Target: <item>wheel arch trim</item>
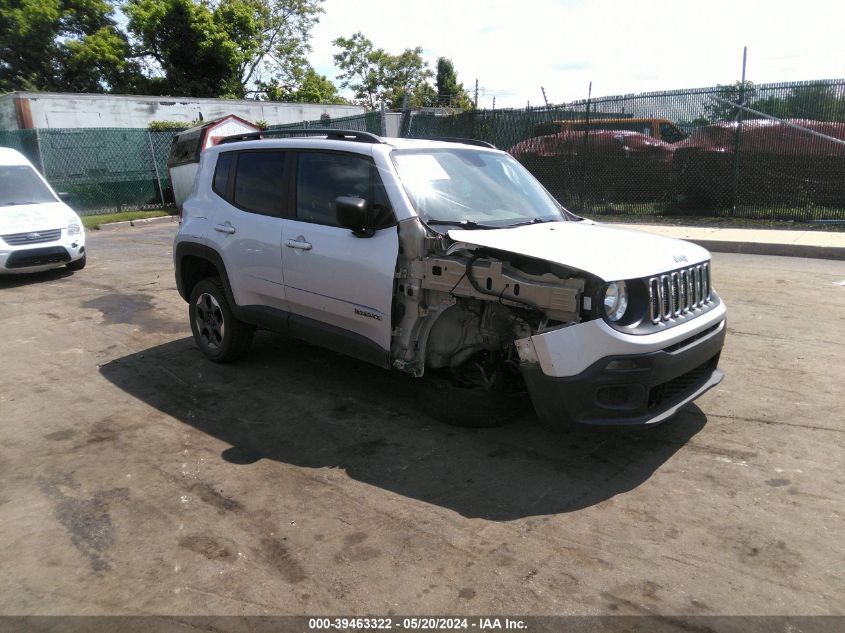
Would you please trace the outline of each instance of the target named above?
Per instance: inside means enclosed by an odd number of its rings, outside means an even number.
[[[185,272],[183,266],[185,258],[190,256],[206,260],[214,266],[218,273],[223,285],[223,289],[230,306],[236,308],[236,304],[224,262],[222,256],[213,247],[190,241],[178,242],[174,250],[174,261],[177,290],[184,300],[189,302],[190,294],[185,286]]]

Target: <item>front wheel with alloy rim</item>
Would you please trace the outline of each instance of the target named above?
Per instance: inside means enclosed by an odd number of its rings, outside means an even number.
[[[189,318],[195,342],[206,357],[215,362],[231,362],[241,357],[249,350],[255,328],[235,318],[227,300],[220,281],[216,278],[207,278],[198,282],[191,292],[189,304]]]

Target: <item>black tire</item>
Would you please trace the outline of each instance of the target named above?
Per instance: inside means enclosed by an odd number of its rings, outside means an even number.
[[[67,269],[74,271],[78,271],[84,269],[86,265],[87,254],[82,254],[84,255],[80,258],[67,264],[66,265]]]
[[[191,292],[189,304],[189,319],[195,342],[204,355],[212,361],[220,363],[235,361],[247,353],[252,342],[255,328],[236,319],[227,300],[222,284],[218,278],[206,278],[197,283]]]
[[[419,381],[418,400],[420,409],[432,418],[449,425],[470,428],[498,427],[524,415],[529,410],[531,405],[527,393],[522,391],[490,390],[462,386],[447,378],[426,375]]]

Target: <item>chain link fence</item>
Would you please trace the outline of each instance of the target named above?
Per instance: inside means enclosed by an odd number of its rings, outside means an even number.
[[[355,115],[347,117],[341,117],[332,119],[328,117],[314,120],[281,125],[270,125],[267,130],[276,131],[282,131],[286,129],[339,129],[369,132],[377,135],[381,134],[382,126],[381,113],[377,112],[369,112],[362,115]]]
[[[549,107],[518,110],[480,110],[445,116],[410,112],[403,117],[402,135],[410,138],[461,137],[485,140],[517,157],[564,205],[577,212],[594,215],[696,215],[803,221],[845,221],[845,80],[755,85],[751,84],[597,98]],[[783,124],[764,115],[785,120]]]
[[[166,207],[174,203],[166,164],[172,140],[179,130],[151,131],[146,129],[102,128],[77,128],[73,129],[49,129],[10,131],[0,131],[0,146],[11,147],[20,151],[38,168],[56,191],[68,194],[67,203],[82,215],[105,213],[117,209],[134,209]]]
[[[0,147],[10,147],[23,153],[41,172],[56,191],[68,194],[68,204],[82,215],[109,213],[113,211],[168,207],[174,204],[167,165],[167,160],[173,139],[181,130],[152,131],[145,128],[77,128],[0,131]],[[308,128],[321,129],[351,129],[381,134],[381,117],[378,111],[361,115],[332,119],[323,119],[269,127],[273,130]]]
[[[513,110],[478,110],[450,115],[411,112],[403,114],[399,136],[414,138],[454,137],[486,140],[516,157],[567,207],[583,214],[647,216],[663,215],[718,216],[799,221],[845,220],[845,80],[758,85],[751,84],[606,97],[577,101],[550,107]],[[173,201],[166,164],[172,139],[180,130],[114,129],[95,128],[0,131],[0,146],[17,148],[37,166],[56,190],[69,193],[69,203],[82,214],[167,206]],[[271,126],[269,130],[302,129],[348,129],[381,134],[384,122],[379,111],[360,115]],[[785,120],[788,124],[768,119],[765,115]]]

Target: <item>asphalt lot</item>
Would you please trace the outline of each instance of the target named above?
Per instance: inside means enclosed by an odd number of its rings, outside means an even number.
[[[843,614],[845,602],[844,476],[845,292],[845,262],[714,254],[714,284],[729,306],[729,335],[722,361],[727,379],[669,423],[647,432],[547,434],[530,415],[500,429],[465,430],[446,427],[415,411],[415,381],[275,335],[258,334],[251,357],[236,365],[216,366],[204,360],[191,342],[186,306],[175,291],[171,262],[172,225],[89,235],[89,267],[77,274],[59,272],[0,281],[0,322],[4,334],[0,393],[0,614],[448,614]]]

